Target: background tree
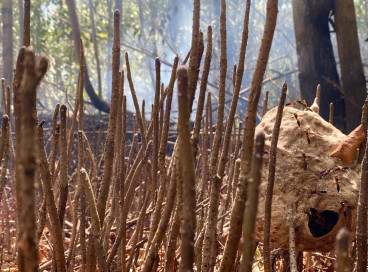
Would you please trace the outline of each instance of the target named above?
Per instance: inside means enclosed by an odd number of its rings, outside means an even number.
[[[2,77],[5,78],[5,85],[11,85],[13,74],[13,33],[12,29],[13,25],[13,7],[12,0],[3,0],[2,12],[3,32],[2,46],[3,68],[3,72]]]
[[[310,105],[313,101],[315,97],[315,91],[318,84],[322,85],[320,114],[323,118],[327,119],[329,115],[329,110],[328,106],[331,102],[335,105],[334,118],[334,124],[341,130],[346,130],[345,107],[343,94],[339,92],[339,77],[337,72],[335,59],[330,34],[329,24],[330,16],[333,6],[333,0],[321,1],[304,1],[292,0],[293,7],[294,27],[298,60],[299,79],[301,96]]]
[[[300,89],[302,98],[306,99],[308,104],[312,104],[315,94],[315,89],[318,84],[322,85],[320,114],[327,120],[329,113],[328,105],[332,102],[335,106],[334,117],[334,125],[343,131],[351,131],[359,124],[360,116],[360,110],[366,96],[366,86],[359,45],[356,20],[353,0],[341,1],[337,0],[319,1],[300,1],[292,0],[293,8],[294,26],[297,49],[299,74]],[[340,67],[341,85],[337,70],[330,32],[336,32],[338,55]]]

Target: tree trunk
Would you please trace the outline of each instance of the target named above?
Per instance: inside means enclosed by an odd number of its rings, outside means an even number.
[[[345,105],[343,96],[339,91],[339,77],[337,73],[333,50],[330,38],[329,24],[329,14],[333,7],[333,0],[320,1],[316,0],[304,1],[293,0],[292,2],[297,53],[298,57],[299,79],[302,98],[306,100],[309,105],[314,101],[315,95],[315,90],[318,84],[321,84],[322,91],[321,94],[321,100],[320,115],[327,120],[329,116],[329,105],[332,101],[335,105],[334,118],[334,125],[344,132],[346,130],[345,109]]]
[[[91,30],[92,34],[91,34],[94,47],[94,53],[96,62],[96,66],[98,79],[98,94],[101,99],[102,97],[102,91],[101,74],[100,63],[99,52],[97,42],[96,31],[94,15],[94,12],[92,0],[89,0],[89,7],[90,11],[89,15],[91,22]]]
[[[336,35],[338,48],[338,52],[340,64],[341,78],[342,88],[346,98],[346,110],[347,130],[350,132],[360,124],[361,113],[361,109],[366,97],[366,85],[360,52],[354,6],[354,0],[335,0],[335,5],[334,9],[336,30]]]
[[[24,15],[23,0],[18,0],[19,17],[19,33],[20,37],[19,44],[21,47],[23,44],[23,38],[24,22]]]
[[[69,18],[72,30],[72,34],[74,41],[75,46],[78,60],[80,57],[80,38],[81,38],[79,25],[78,18],[76,12],[76,8],[75,1],[73,0],[65,0],[66,3],[68,7],[68,10]],[[85,89],[90,98],[92,103],[97,109],[102,111],[104,112],[108,112],[110,111],[110,107],[108,103],[102,100],[96,93],[89,78],[87,65],[86,64],[84,69],[85,77]]]
[[[3,3],[2,9],[3,31],[2,47],[3,49],[2,53],[3,61],[3,75],[2,75],[5,79],[5,85],[11,85],[13,73],[13,55],[12,51],[13,43],[13,34],[12,29],[13,23],[12,4],[12,0],[4,0]]]

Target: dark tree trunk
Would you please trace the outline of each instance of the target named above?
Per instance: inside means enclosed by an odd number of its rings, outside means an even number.
[[[72,35],[73,37],[78,59],[80,58],[80,36],[81,38],[78,18],[76,12],[76,8],[75,1],[73,0],[65,0],[66,4],[67,4],[69,17],[70,22],[72,30]],[[110,107],[108,103],[102,100],[96,93],[89,78],[87,65],[86,64],[84,69],[85,77],[85,89],[90,98],[92,103],[96,108],[96,109],[100,110],[104,112],[108,112],[110,111]]]
[[[353,0],[335,0],[335,5],[334,9],[336,30],[336,34],[340,67],[342,88],[345,95],[346,111],[347,129],[350,132],[360,124],[361,116],[361,110],[367,94],[366,89],[366,84],[360,52],[354,6]]]
[[[13,43],[13,34],[12,29],[13,23],[12,4],[12,0],[4,0],[3,3],[2,9],[3,31],[2,47],[3,47],[2,55],[3,59],[3,73],[2,77],[5,77],[5,85],[11,85],[13,73],[13,55],[12,51]]]
[[[23,0],[18,0],[19,17],[19,31],[20,39],[19,43],[20,47],[23,45],[23,37],[24,21],[24,15]]]
[[[298,0],[292,0],[296,44],[298,59],[300,90],[302,98],[306,100],[309,105],[312,104],[315,97],[315,91],[318,84],[321,84],[322,91],[321,96],[320,114],[324,119],[328,120],[329,114],[329,105],[331,102],[335,104],[334,119],[334,125],[341,130],[346,132],[345,105],[343,95],[339,90],[339,77],[337,71],[330,38],[329,23],[329,17],[330,13],[333,8],[333,0],[327,0],[323,1],[317,0],[302,1]]]

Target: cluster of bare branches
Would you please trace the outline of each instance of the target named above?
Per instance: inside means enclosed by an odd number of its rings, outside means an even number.
[[[177,271],[212,271],[216,268],[222,271],[252,271],[255,249],[254,232],[263,155],[264,133],[255,136],[257,107],[276,22],[278,1],[268,0],[266,25],[249,95],[244,127],[235,125],[235,115],[244,70],[248,31],[250,0],[246,2],[243,32],[238,64],[234,66],[233,81],[233,93],[230,110],[223,130],[227,60],[226,53],[226,0],[221,0],[220,32],[221,38],[220,74],[216,131],[213,130],[211,93],[206,92],[212,49],[212,28],[208,27],[206,49],[203,34],[199,29],[200,15],[200,0],[194,0],[192,41],[190,54],[179,68],[177,55],[172,66],[171,78],[166,87],[160,77],[160,59],[155,59],[156,79],[155,96],[150,123],[143,119],[145,109],[138,104],[128,54],[125,54],[126,74],[120,64],[120,14],[117,10],[114,15],[114,38],[112,60],[112,94],[107,136],[101,153],[101,130],[96,144],[91,142],[84,133],[84,107],[83,94],[85,61],[83,43],[80,47],[80,69],[74,106],[57,105],[53,118],[49,149],[45,145],[44,121],[39,122],[36,107],[36,88],[47,71],[48,61],[44,55],[36,57],[29,40],[29,22],[24,28],[24,46],[19,52],[13,82],[13,112],[11,112],[11,91],[3,85],[4,111],[0,142],[1,173],[0,178],[0,200],[2,204],[2,230],[0,267],[5,264],[3,254],[18,256],[15,265],[19,271],[76,271],[137,271]],[[265,243],[266,271],[272,271],[269,243],[270,213],[278,135],[287,87],[284,83],[271,143],[268,196],[268,217]],[[177,82],[179,106],[178,134],[173,153],[167,154],[170,117],[175,81]],[[140,128],[129,145],[126,139],[127,125],[127,100],[124,89],[125,74],[135,107],[134,128]],[[191,127],[190,117],[196,92],[202,57],[205,50],[205,55],[193,131]],[[347,234],[341,232],[338,245],[341,267],[346,263]],[[366,243],[366,230],[362,229],[357,243]],[[363,159],[363,179],[366,175],[367,160]],[[291,251],[291,268],[295,269],[295,258]],[[366,207],[366,197],[361,195],[362,208]],[[358,261],[367,255],[362,250],[358,255]],[[73,147],[77,148],[77,159],[72,156]],[[11,136],[12,129],[15,129],[15,144]],[[12,223],[16,228],[16,232],[10,233]],[[10,123],[14,116],[14,127]],[[188,68],[184,65],[189,60]]]

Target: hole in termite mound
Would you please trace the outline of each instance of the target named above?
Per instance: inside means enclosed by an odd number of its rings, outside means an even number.
[[[329,233],[334,227],[338,221],[339,217],[338,213],[331,210],[324,210],[320,212],[319,212],[314,208],[310,208],[310,212],[308,213],[309,219],[308,226],[313,237],[321,237]]]

